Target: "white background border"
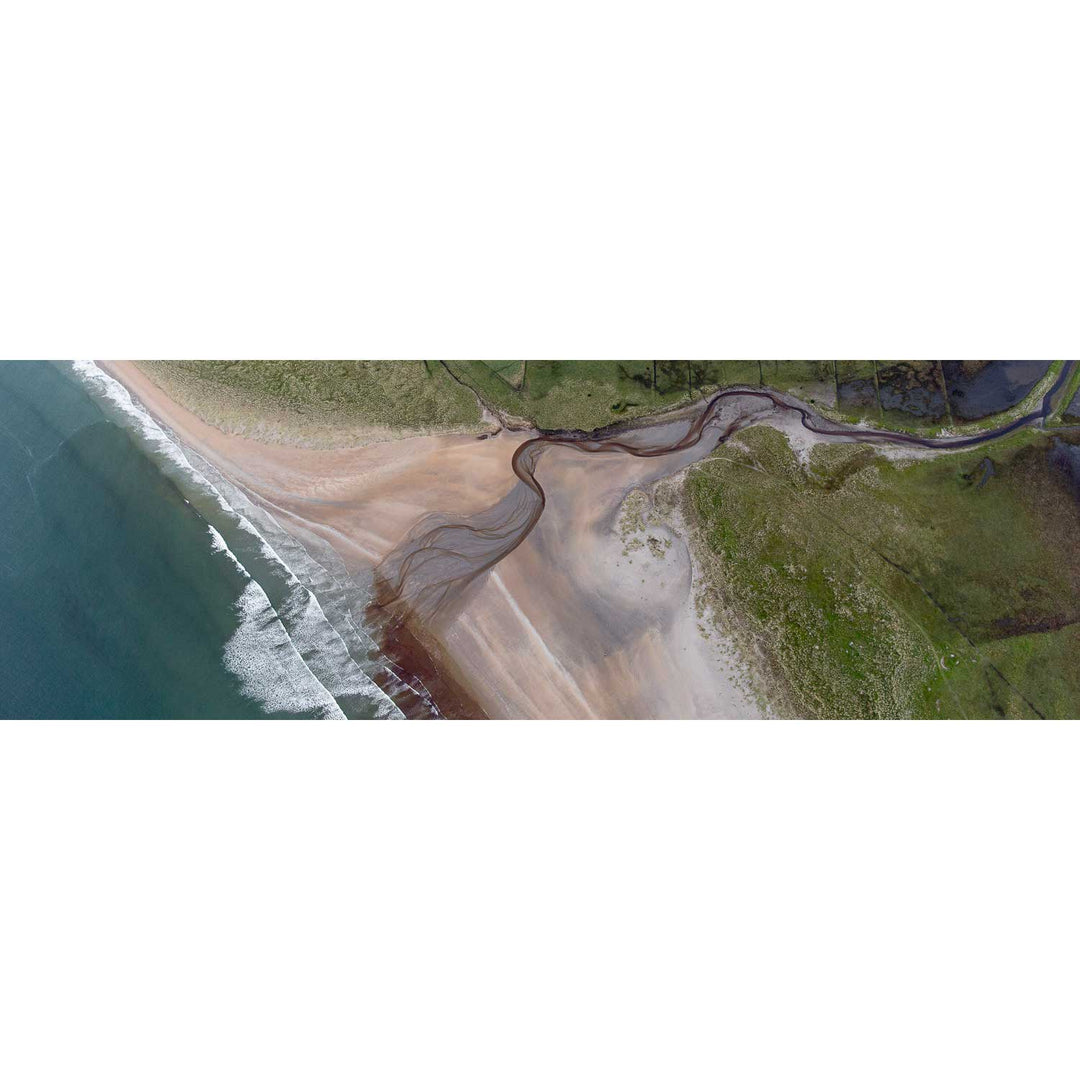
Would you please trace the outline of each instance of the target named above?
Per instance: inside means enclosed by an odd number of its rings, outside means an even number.
[[[180,5],[42,0],[6,12],[0,42],[0,99],[3,103],[2,355],[10,357],[201,357],[1002,358],[1077,356],[1080,283],[1075,3],[934,0],[660,4],[581,0],[285,4],[203,0]]]
[[[1077,724],[583,723],[541,724],[29,724],[4,727],[0,775],[3,964],[0,971],[6,1077],[521,1077],[1011,1077],[1070,1078],[1076,1075],[1077,865],[1075,861]]]
[[[399,3],[39,2],[5,9],[0,35],[0,355],[7,357],[1074,357],[1078,355],[1076,5],[1061,3]],[[1077,953],[1077,725],[41,725],[0,729],[0,1073],[18,1079],[44,1077],[446,1077],[1076,1077]]]

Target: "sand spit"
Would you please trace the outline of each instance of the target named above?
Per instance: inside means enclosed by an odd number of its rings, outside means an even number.
[[[658,541],[629,551],[619,525],[624,499],[699,459],[711,446],[649,460],[622,455],[584,455],[567,446],[548,445],[538,471],[547,497],[547,508],[526,540],[471,587],[464,607],[450,622],[433,626],[428,658],[445,678],[444,713],[529,718],[754,717],[760,709],[740,685],[724,643],[700,633],[693,595],[693,569],[688,547],[676,528],[666,527]],[[517,482],[510,458],[531,433],[505,431],[493,438],[455,435],[427,436],[346,449],[324,450],[262,443],[218,431],[169,398],[132,363],[102,363],[145,407],[302,541],[316,535],[330,543],[352,570],[372,570],[427,513],[473,514],[504,498]]]

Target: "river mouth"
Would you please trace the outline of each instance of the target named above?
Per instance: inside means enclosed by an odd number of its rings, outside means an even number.
[[[968,448],[1000,437],[1043,417],[1054,394],[1071,369],[1067,364],[1055,385],[1044,397],[1040,409],[995,429],[962,437],[936,438],[840,423],[823,417],[797,398],[766,388],[734,387],[719,391],[691,412],[656,424],[591,432],[542,433],[520,444],[512,457],[512,469],[519,482],[498,502],[473,515],[433,514],[421,519],[375,570],[377,598],[368,615],[388,627],[411,621],[419,626],[450,622],[463,609],[469,589],[527,539],[545,510],[546,494],[537,471],[545,451],[557,447],[572,449],[586,456],[621,455],[641,459],[670,458],[669,472],[703,457],[740,430],[763,419],[766,414],[797,416],[803,428],[814,435],[866,443],[913,446],[940,450]],[[908,409],[935,409],[946,400],[940,365],[936,361],[897,365],[896,379],[904,381],[900,398]],[[889,380],[883,388],[877,377],[881,402],[892,401]]]

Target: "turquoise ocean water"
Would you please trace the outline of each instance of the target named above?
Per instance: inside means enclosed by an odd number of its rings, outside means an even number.
[[[119,384],[89,363],[0,362],[0,718],[390,718],[401,714],[370,678],[379,661],[358,617],[366,595],[329,548],[314,553],[302,547],[195,455],[186,452],[139,407]]]

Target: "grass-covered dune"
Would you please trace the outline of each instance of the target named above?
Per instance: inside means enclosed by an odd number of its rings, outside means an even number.
[[[305,442],[323,446],[355,441],[358,428],[411,433],[435,431],[471,431],[480,429],[481,411],[474,392],[454,379],[440,363],[425,361],[316,361],[269,360],[197,361],[143,361],[138,366],[175,400],[211,424],[229,432],[273,442]]]
[[[763,427],[749,429],[691,471],[686,484],[687,511],[696,525],[696,547],[706,573],[705,594],[719,620],[740,639],[746,653],[758,658],[764,692],[779,714],[822,717],[1080,717],[1080,487],[1061,465],[1062,441],[1032,430],[976,451],[896,463],[867,446],[838,444],[815,447],[806,466],[799,463],[782,433]]]

